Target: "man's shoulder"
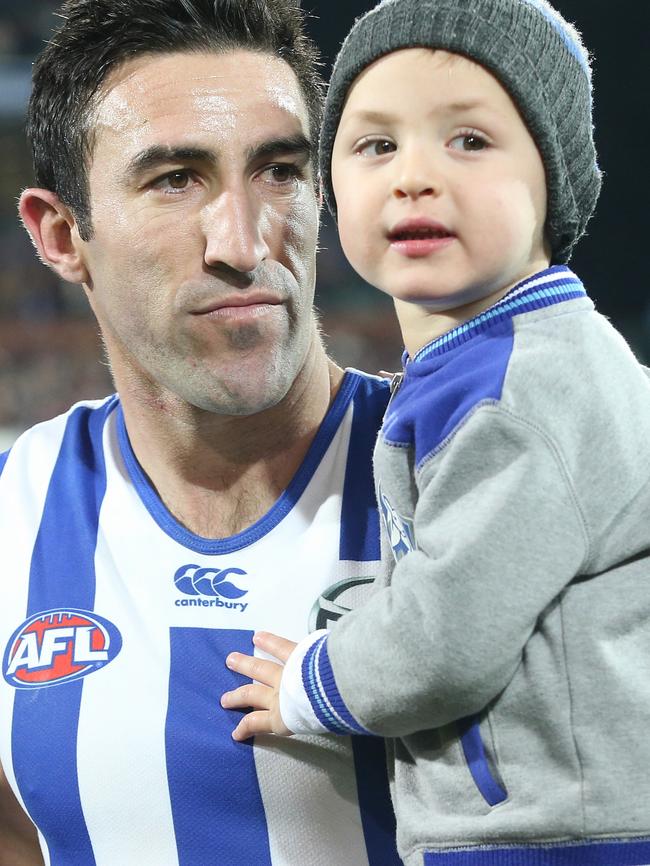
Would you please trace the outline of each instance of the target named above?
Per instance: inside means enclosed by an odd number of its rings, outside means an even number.
[[[383,405],[384,410],[390,398],[391,379],[386,376],[371,374],[352,368],[346,368],[344,382],[350,390],[355,404],[360,406],[375,405]]]
[[[390,390],[391,375],[387,374],[371,374],[361,370],[351,367],[346,367],[345,372],[346,378],[356,381],[359,385],[370,393],[382,393]]]
[[[34,425],[18,436],[12,447],[0,454],[0,476],[2,476],[7,466],[14,463],[23,466],[35,460],[46,459],[47,454],[57,454],[61,448],[64,438],[80,440],[88,437],[92,423],[103,426],[103,421],[117,404],[117,397],[112,395],[102,399],[82,401],[74,404],[65,412],[57,416]]]
[[[354,418],[353,422],[356,428],[363,428],[374,436],[379,431],[390,397],[390,380],[385,377],[365,373],[348,367],[342,384],[343,398],[350,401],[353,406]]]

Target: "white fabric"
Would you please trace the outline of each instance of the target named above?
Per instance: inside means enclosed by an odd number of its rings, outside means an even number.
[[[319,721],[315,713],[304,689],[302,679],[302,662],[309,649],[322,637],[329,632],[325,629],[320,629],[300,641],[285,664],[282,675],[280,690],[280,711],[284,723],[294,734],[329,733],[327,728]]]

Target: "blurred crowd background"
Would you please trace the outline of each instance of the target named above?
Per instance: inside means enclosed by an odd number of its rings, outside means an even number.
[[[112,391],[109,373],[103,361],[96,328],[80,288],[63,284],[38,261],[16,214],[16,201],[21,189],[32,182],[30,156],[24,141],[24,114],[29,94],[31,61],[56,24],[57,0],[0,0],[0,453],[23,428],[63,411],[75,400],[105,396]],[[645,0],[557,0],[556,7],[579,27],[595,57],[595,124],[600,161],[606,175],[598,211],[572,262],[600,310],[612,319],[642,361],[650,363],[650,307],[642,265],[648,240],[647,122],[650,4]],[[373,372],[398,368],[401,346],[389,299],[364,284],[345,263],[329,215],[324,215],[316,300],[330,353],[342,364]],[[302,0],[311,13],[310,30],[322,49],[326,72],[353,20],[372,5],[374,0]]]

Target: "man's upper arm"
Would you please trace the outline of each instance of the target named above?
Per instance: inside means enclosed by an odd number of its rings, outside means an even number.
[[[12,791],[0,764],[0,866],[43,866],[44,862],[41,854],[35,827],[18,802]]]

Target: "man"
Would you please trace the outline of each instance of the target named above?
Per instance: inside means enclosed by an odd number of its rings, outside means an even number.
[[[388,395],[384,381],[343,372],[326,358],[312,307],[319,202],[312,162],[322,100],[313,47],[303,32],[303,16],[293,0],[71,0],[63,7],[64,23],[36,63],[28,124],[39,187],[23,192],[19,210],[41,258],[65,280],[82,284],[99,324],[118,394],[102,402],[78,404],[65,416],[28,431],[0,461],[0,638],[4,670],[0,686],[0,759],[4,770],[0,854],[1,863],[130,866],[397,864],[381,745],[309,737],[291,747],[264,737],[243,745],[232,742],[233,714],[219,707],[220,694],[242,680],[224,667],[227,651],[250,648],[253,632],[264,628],[298,638],[355,602],[379,567],[378,523],[371,479],[371,451]]]

